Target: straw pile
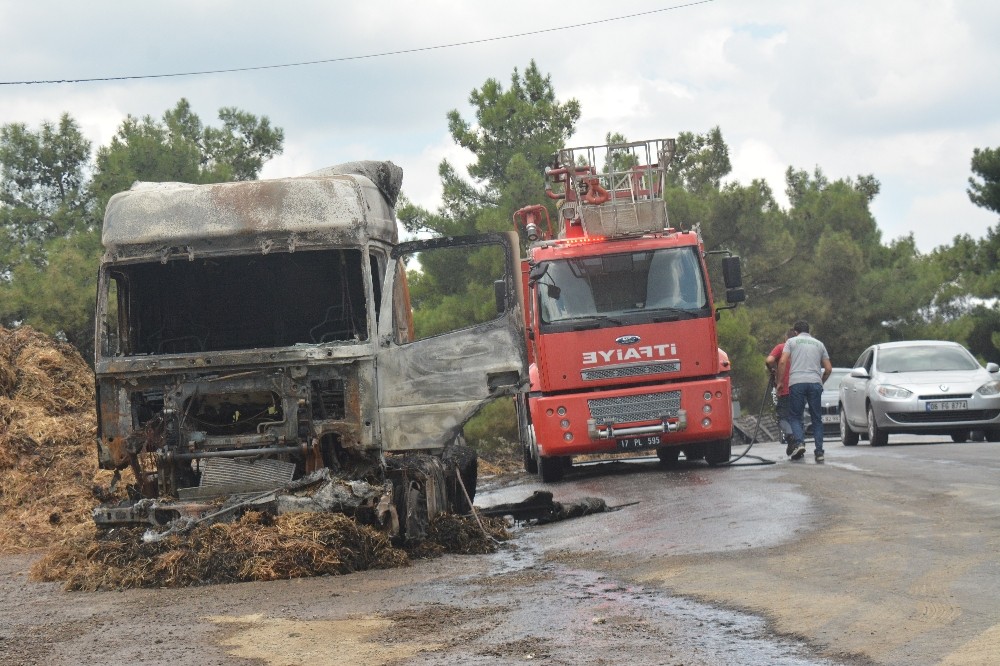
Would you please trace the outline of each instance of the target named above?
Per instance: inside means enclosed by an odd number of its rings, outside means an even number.
[[[236,522],[197,526],[189,535],[172,535],[160,541],[146,543],[142,541],[143,528],[119,529],[95,536],[78,537],[53,548],[32,567],[31,578],[47,582],[65,581],[65,590],[86,591],[134,588],[182,587],[194,585],[273,580],[324,575],[339,575],[367,569],[380,569],[408,566],[411,557],[431,557],[447,552],[459,553],[492,552],[497,540],[510,538],[503,521],[485,518],[489,538],[469,519],[443,514],[430,523],[429,538],[408,551],[393,546],[388,536],[371,527],[360,524],[342,514],[315,512],[291,513],[274,517],[262,512],[247,512]]]
[[[94,488],[106,488],[110,482],[110,472],[98,470],[94,440],[96,432],[93,373],[73,347],[56,341],[28,327],[11,330],[0,327],[0,553],[15,553],[45,546],[70,536],[91,522],[91,511],[96,503]]]

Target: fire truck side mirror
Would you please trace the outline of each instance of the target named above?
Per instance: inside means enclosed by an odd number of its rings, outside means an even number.
[[[722,265],[724,281],[727,292],[727,300],[729,300],[728,295],[729,291],[742,287],[741,262],[739,256],[730,256],[722,258]],[[740,301],[745,300],[741,297]]]
[[[495,303],[497,314],[503,314],[506,310],[506,294],[507,296],[506,284],[504,280],[496,280],[493,285],[494,287]]]
[[[726,299],[727,303],[740,303],[745,301],[745,290],[741,288],[726,289]]]

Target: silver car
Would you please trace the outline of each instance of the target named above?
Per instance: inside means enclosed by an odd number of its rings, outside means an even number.
[[[840,432],[843,445],[854,446],[864,433],[872,446],[886,445],[889,434],[949,434],[954,442],[963,442],[983,432],[989,441],[1000,441],[1000,366],[991,362],[984,368],[966,348],[954,342],[921,340],[878,344],[871,346],[862,353],[848,376],[843,379],[839,392]]]
[[[824,438],[828,436],[838,437],[840,432],[839,425],[840,420],[839,411],[839,388],[843,379],[850,374],[852,368],[833,367],[830,375],[824,383],[821,398],[821,413]],[[806,438],[812,436],[812,427],[810,414],[807,407],[802,415]]]

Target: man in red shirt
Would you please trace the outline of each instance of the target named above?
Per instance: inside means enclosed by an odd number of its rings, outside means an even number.
[[[766,366],[771,374],[772,384],[775,388],[775,401],[779,427],[782,439],[786,444],[786,455],[792,455],[794,442],[789,417],[790,397],[789,399],[788,367],[786,367],[783,381],[779,382],[776,376],[778,364],[784,349],[784,341],[774,347],[766,359]],[[785,334],[785,341],[798,333],[790,327]],[[776,389],[781,385],[781,390]]]

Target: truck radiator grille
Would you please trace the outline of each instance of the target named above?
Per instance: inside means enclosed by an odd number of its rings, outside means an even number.
[[[202,475],[199,487],[185,488],[178,489],[178,496],[182,499],[192,499],[209,497],[226,494],[237,494],[282,487],[292,480],[296,465],[292,462],[266,458],[257,460],[220,458],[211,458],[202,461]]]
[[[680,371],[680,361],[670,361],[661,363],[591,369],[582,371],[581,376],[583,381],[592,381],[619,378],[624,378],[645,375],[676,372]]]
[[[664,417],[672,417],[677,416],[681,401],[681,391],[669,391],[671,392],[654,393],[588,400],[588,405],[592,418],[598,421],[604,421],[609,420],[614,423],[625,423],[660,420]]]

